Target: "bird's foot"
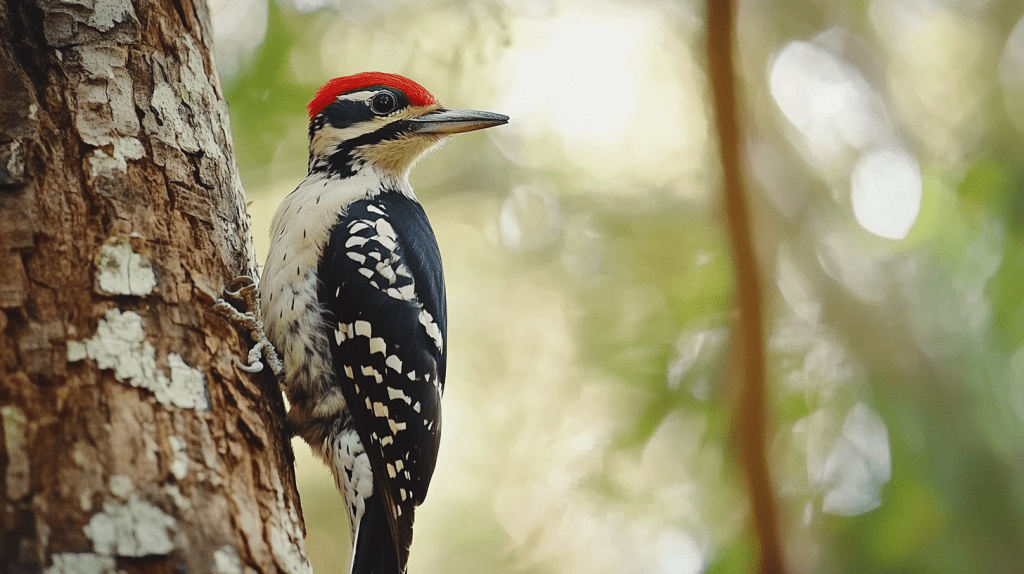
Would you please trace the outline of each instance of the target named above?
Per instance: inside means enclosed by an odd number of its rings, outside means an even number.
[[[264,365],[261,359],[265,360],[275,375],[281,375],[284,369],[283,364],[274,347],[267,338],[261,318],[262,314],[260,306],[259,293],[254,278],[247,276],[240,276],[233,279],[224,293],[225,297],[244,307],[245,311],[240,311],[233,305],[223,298],[218,298],[214,305],[214,310],[236,326],[246,328],[255,343],[247,357],[247,364],[235,359],[236,366],[249,373],[257,373],[263,371]]]

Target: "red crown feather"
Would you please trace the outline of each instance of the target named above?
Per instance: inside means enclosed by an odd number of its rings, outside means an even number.
[[[405,77],[395,74],[376,72],[365,72],[332,79],[319,89],[307,107],[310,119],[314,117],[335,100],[339,95],[371,86],[385,86],[400,89],[405,93],[412,105],[424,106],[436,103],[437,99],[419,84]]]

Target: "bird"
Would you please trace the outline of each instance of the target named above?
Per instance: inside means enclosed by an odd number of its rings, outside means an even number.
[[[350,571],[354,574],[404,574],[407,570],[416,507],[424,501],[436,463],[441,433],[441,401],[445,386],[447,350],[447,304],[441,257],[435,234],[407,178],[416,161],[451,135],[506,124],[509,117],[492,112],[446,108],[420,84],[394,73],[365,72],[331,79],[317,91],[307,107],[309,151],[306,178],[283,200],[272,219],[270,246],[261,279],[262,317],[267,337],[284,360],[283,387],[289,402],[288,425],[330,468],[347,507],[353,547]]]

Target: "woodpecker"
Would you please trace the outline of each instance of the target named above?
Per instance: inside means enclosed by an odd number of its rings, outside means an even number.
[[[395,74],[368,72],[329,80],[309,103],[309,156],[307,177],[283,201],[272,220],[271,243],[261,282],[263,321],[268,339],[282,356],[290,426],[332,470],[336,485],[345,498],[352,532],[352,574],[402,574],[406,572],[416,507],[423,502],[434,470],[441,431],[441,400],[445,383],[447,348],[446,294],[440,254],[431,226],[407,179],[414,162],[450,135],[508,123],[508,116],[482,111],[448,109],[418,83]]]

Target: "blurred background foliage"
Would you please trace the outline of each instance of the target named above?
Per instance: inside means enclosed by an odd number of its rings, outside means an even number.
[[[217,52],[261,258],[273,209],[305,174],[306,102],[325,79],[366,70],[394,71],[416,79],[449,105],[510,114],[510,125],[458,137],[415,169],[411,178],[439,237],[448,275],[451,350],[442,452],[429,498],[418,514],[411,572],[633,573],[750,572],[756,556],[731,417],[738,375],[730,345],[734,282],[722,221],[705,73],[703,4],[692,1],[212,0]],[[1024,9],[1018,0],[748,0],[739,4],[738,38],[752,202],[769,312],[772,397],[770,452],[789,562],[794,572],[976,573],[1024,571],[1024,194]],[[295,444],[309,548],[317,572],[345,572],[348,564],[348,523],[327,470]]]

